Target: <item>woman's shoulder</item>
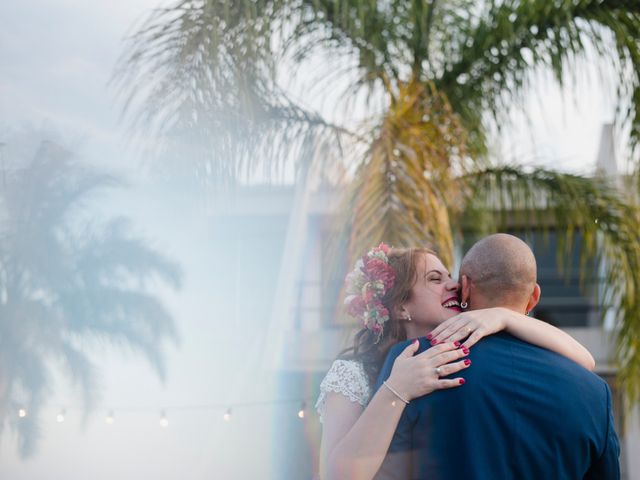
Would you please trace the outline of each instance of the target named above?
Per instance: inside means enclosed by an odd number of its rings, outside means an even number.
[[[316,403],[316,407],[320,416],[321,421],[323,420],[324,406],[327,394],[333,392],[341,395],[345,397],[350,401],[359,403],[363,408],[368,403],[371,392],[368,379],[363,365],[360,361],[348,359],[337,359],[333,363],[322,381],[320,385],[320,394]]]
[[[336,389],[347,390],[350,394],[360,394],[369,391],[369,382],[362,362],[350,359],[336,359],[332,364],[329,370],[325,376],[321,384],[321,389],[341,392]],[[354,395],[349,395],[350,399]]]
[[[339,359],[334,360],[330,368],[327,373],[327,377],[329,374],[346,373],[359,375],[362,374],[366,376],[365,373],[364,367],[361,361],[354,359],[337,358]]]

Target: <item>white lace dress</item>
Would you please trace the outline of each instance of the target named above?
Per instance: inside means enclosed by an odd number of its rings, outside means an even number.
[[[352,402],[358,402],[363,408],[368,404],[371,394],[371,388],[367,376],[361,363],[353,360],[343,360],[339,359],[334,361],[331,367],[321,383],[320,388],[320,393],[316,404],[316,408],[321,422],[323,422],[325,410],[326,396],[329,392],[334,392],[342,395]]]

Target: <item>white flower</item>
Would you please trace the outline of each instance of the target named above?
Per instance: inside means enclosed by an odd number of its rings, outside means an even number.
[[[352,295],[349,295],[345,298],[344,303],[345,305],[349,305],[358,295],[350,294]]]

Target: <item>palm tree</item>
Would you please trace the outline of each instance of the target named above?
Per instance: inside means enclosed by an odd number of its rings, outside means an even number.
[[[637,160],[640,126],[640,2],[628,0],[589,0],[567,1],[531,0],[478,1],[464,0],[179,0],[167,8],[155,10],[129,41],[114,78],[136,132],[157,134],[169,146],[180,138],[202,145],[201,154],[193,157],[197,169],[217,179],[235,179],[259,166],[276,177],[287,160],[298,167],[301,177],[322,168],[342,167],[346,188],[343,224],[349,226],[348,250],[351,257],[382,240],[398,246],[431,242],[449,262],[462,224],[471,229],[504,226],[505,211],[544,215],[536,225],[555,226],[567,245],[578,231],[584,255],[594,257],[606,276],[604,307],[615,305],[619,320],[618,355],[622,368],[620,376],[633,400],[640,396],[640,297],[637,194],[619,191],[605,181],[540,169],[532,170],[498,164],[490,158],[490,131],[508,125],[511,106],[521,105],[536,72],[548,72],[564,88],[572,87],[572,72],[581,61],[589,60],[615,72],[620,130],[627,132],[635,173],[640,172]],[[343,86],[334,109],[365,111],[364,121],[342,123],[309,110],[283,87],[283,78],[297,81],[305,95],[322,95],[335,100],[334,90]],[[309,66],[322,73],[311,76]]]
[[[172,318],[159,299],[147,291],[144,286],[155,279],[179,287],[180,273],[177,266],[133,235],[126,219],[116,218],[103,225],[87,219],[83,207],[92,195],[117,184],[114,177],[98,173],[75,162],[69,152],[51,142],[43,142],[32,160],[3,171],[4,182],[0,189],[0,427],[7,425],[17,433],[20,455],[27,456],[34,452],[38,439],[39,413],[49,391],[52,370],[59,366],[81,390],[87,412],[96,402],[95,377],[98,369],[88,356],[91,348],[105,343],[142,354],[162,378],[165,372],[162,351],[167,340],[176,340],[176,333]],[[26,410],[26,416],[19,418],[18,409]]]

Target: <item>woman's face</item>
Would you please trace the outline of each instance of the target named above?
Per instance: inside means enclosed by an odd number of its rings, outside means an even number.
[[[432,328],[461,312],[459,304],[458,293],[459,286],[458,282],[452,279],[450,274],[439,259],[433,254],[424,254],[417,258],[416,273],[417,277],[408,301],[403,304],[404,308],[410,313],[412,323],[418,326],[423,326]]]

